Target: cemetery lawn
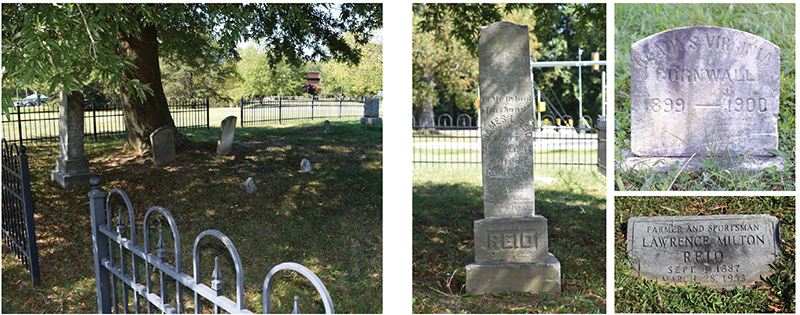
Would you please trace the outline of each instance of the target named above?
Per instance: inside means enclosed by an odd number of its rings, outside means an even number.
[[[413,313],[606,313],[606,249],[605,236],[606,200],[605,177],[596,172],[596,166],[564,168],[537,165],[534,170],[537,178],[546,177],[556,178],[555,182],[548,184],[537,181],[535,185],[536,213],[544,216],[548,221],[549,250],[561,263],[562,295],[557,297],[529,292],[510,292],[467,296],[465,289],[465,271],[467,256],[474,253],[474,240],[473,221],[483,217],[483,192],[480,165],[426,165],[414,164],[413,176]]]
[[[253,311],[261,313],[262,285],[268,270],[283,261],[300,263],[315,272],[330,292],[336,313],[382,313],[382,128],[378,126],[363,127],[356,119],[331,121],[332,134],[323,134],[323,120],[294,122],[280,126],[237,128],[235,140],[249,146],[235,144],[230,156],[216,156],[218,129],[184,132],[194,142],[177,151],[177,160],[164,168],[155,168],[151,159],[121,153],[122,139],[86,143],[86,153],[92,172],[102,180],[101,190],[122,189],[131,197],[139,233],[146,210],[154,206],[163,206],[174,217],[181,235],[183,272],[192,274],[191,250],[196,236],[207,229],[215,229],[227,235],[236,247],[243,262],[245,306]],[[29,145],[33,196],[41,269],[42,286],[33,286],[28,273],[4,244],[2,262],[2,313],[97,313],[97,308],[88,199],[89,185],[66,191],[48,177],[58,151],[57,143]],[[300,310],[313,313],[322,309],[321,300],[311,284],[297,274],[283,272],[278,276],[271,300],[274,313],[290,313],[294,295],[301,295]],[[215,257],[219,257],[225,296],[235,301],[235,278],[228,252],[214,237],[202,239],[200,279],[209,285]],[[259,190],[247,195],[242,184],[251,176]],[[300,172],[300,160],[307,158],[315,170],[308,173]],[[194,312],[192,294],[184,292],[188,312]],[[120,208],[121,199],[112,199],[112,209]],[[172,244],[169,233],[165,230],[165,243]]]
[[[753,33],[777,45],[780,49],[781,69],[778,128],[778,151],[773,153],[787,160],[782,171],[770,168],[755,174],[726,169],[712,163],[705,164],[701,169],[681,172],[681,165],[675,165],[665,174],[652,171],[621,170],[617,165],[615,173],[615,189],[620,191],[631,190],[669,190],[778,191],[795,191],[796,173],[795,70],[795,8],[793,4],[738,3],[734,4],[625,4],[617,5],[615,20],[616,29],[615,56],[615,125],[616,161],[622,161],[621,150],[630,150],[630,48],[633,43],[655,33],[679,27],[702,25],[726,27]]]
[[[795,236],[795,197],[615,197],[615,312],[620,313],[796,313],[795,299]],[[626,251],[627,218],[641,216],[690,216],[716,214],[769,214],[779,219],[782,256],[771,266],[777,271],[754,288],[729,290],[713,289],[697,284],[685,286],[672,285],[635,277],[629,268],[631,260]]]

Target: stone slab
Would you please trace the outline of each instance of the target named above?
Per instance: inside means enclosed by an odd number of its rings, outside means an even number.
[[[780,51],[776,45],[750,33],[721,27],[695,26],[668,30],[643,39],[631,45],[631,151],[638,156],[690,156],[695,153],[699,156],[724,155],[773,156],[764,149],[776,149],[778,141],[777,125],[780,81]]]
[[[75,186],[82,185],[89,185],[89,180],[93,175],[89,168],[89,160],[85,157],[84,142],[84,105],[83,94],[78,91],[72,91],[71,95],[64,91],[60,92],[59,121],[59,145],[60,155],[55,158],[55,169],[51,171],[50,178],[58,183],[65,189],[70,189]]]
[[[696,282],[709,287],[730,289],[736,287],[751,286],[775,271],[768,265],[775,261],[780,251],[779,227],[777,218],[767,215],[712,215],[701,216],[632,217],[628,220],[627,235],[627,250],[634,260],[631,267],[638,276],[666,283],[681,284]]]
[[[468,262],[466,269],[466,288],[467,294],[475,295],[489,293],[531,291],[535,293],[546,292],[552,295],[560,295],[561,291],[560,263],[552,254],[548,254],[546,259],[532,263],[488,263]]]
[[[482,219],[474,221],[475,243],[475,262],[534,262],[546,259],[548,254],[547,221],[542,215],[528,218],[502,219]]]
[[[624,170],[667,172],[675,168],[676,162],[678,166],[677,169],[681,169],[686,165],[684,171],[690,171],[703,169],[702,163],[709,157],[637,157],[627,150],[621,150],[621,156],[623,159],[619,161],[617,167]],[[767,168],[775,166],[777,171],[783,171],[786,160],[778,156],[767,157],[759,156],[734,156],[732,157],[717,157],[716,160],[720,167],[727,170],[750,173],[757,173]]]
[[[360,121],[362,123],[360,124],[373,125],[378,125],[382,124],[382,119],[379,117],[362,117]]]
[[[307,159],[303,159],[302,158],[300,166],[301,165],[302,172],[308,172],[312,171],[312,167],[310,163]]]
[[[367,99],[365,100],[364,109],[364,116],[367,117],[378,117],[379,115],[379,99]]]
[[[172,127],[164,126],[155,130],[150,136],[152,153],[155,166],[159,167],[168,164],[176,159],[175,141]]]
[[[329,134],[331,131],[330,127],[330,123],[329,120],[325,120],[324,123],[323,128],[324,126],[324,132],[325,134]]]
[[[483,29],[479,38],[479,64],[481,131],[482,167],[484,205],[485,218],[510,218],[534,216],[533,145],[532,138],[533,96],[530,69],[529,38],[527,26],[522,26],[507,22],[497,22]]]
[[[221,123],[220,132],[218,140],[218,155],[225,155],[229,154],[232,150],[233,141],[235,133],[235,129],[237,120],[237,116],[227,116]]]
[[[257,190],[257,188],[252,178],[253,177],[248,177],[244,184],[245,189],[248,194],[255,193]]]

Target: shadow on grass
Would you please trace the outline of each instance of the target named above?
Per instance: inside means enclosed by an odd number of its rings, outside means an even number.
[[[217,229],[231,238],[242,258],[245,272],[245,305],[250,309],[259,309],[261,304],[261,284],[270,268],[282,262],[292,261],[305,265],[318,275],[331,293],[337,313],[380,313],[382,308],[382,135],[379,128],[366,129],[356,122],[331,120],[333,134],[323,134],[322,121],[289,127],[237,129],[235,140],[249,146],[235,145],[231,156],[216,156],[216,141],[218,130],[185,132],[194,142],[178,151],[176,161],[165,167],[155,168],[151,159],[121,153],[122,139],[86,143],[86,153],[93,173],[102,179],[101,191],[121,188],[131,197],[139,233],[145,211],[156,204],[167,209],[178,222],[182,246],[183,266],[191,266],[191,250],[195,236],[207,229]],[[97,312],[92,255],[87,185],[66,192],[48,177],[58,150],[56,143],[31,146],[31,171],[43,286],[35,287],[25,284],[25,277],[14,277],[14,270],[24,270],[17,261],[3,259],[3,305],[24,313],[52,312],[57,313],[92,313]],[[283,275],[276,286],[273,297],[275,312],[290,312],[292,295],[300,293],[310,299],[301,303],[301,310],[313,311],[318,299],[297,276]],[[220,255],[222,273],[231,279],[234,271],[223,268],[228,254],[207,237],[202,246],[211,258],[209,264],[204,257],[200,275],[211,275],[214,255]],[[242,185],[248,177],[253,177],[258,188],[256,193],[246,194]],[[299,170],[302,157],[310,160],[314,170],[305,174]],[[112,210],[121,207],[121,199],[115,197],[112,201]],[[224,294],[231,298],[231,281],[227,281]]]
[[[548,221],[549,250],[561,262],[562,274],[562,297],[549,298],[530,292],[491,294],[471,296],[465,294],[465,275],[466,257],[473,253],[474,243],[473,221],[483,217],[483,187],[464,183],[446,184],[424,182],[413,186],[413,253],[414,313],[443,312],[497,313],[518,312],[557,312],[584,313],[605,312],[605,198],[585,193],[579,190],[542,188],[536,190],[536,213],[544,216]]]

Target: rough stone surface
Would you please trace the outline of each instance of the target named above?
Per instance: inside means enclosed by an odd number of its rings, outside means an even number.
[[[527,26],[521,26],[507,22],[497,22],[484,29],[479,39],[480,112],[481,116],[484,201],[485,218],[505,218],[532,217],[534,213],[534,195],[532,129],[533,105],[529,50],[528,31]]]
[[[60,105],[59,109],[60,119],[59,125],[60,155],[55,158],[56,167],[51,172],[51,180],[57,181],[64,189],[69,189],[77,185],[88,185],[90,180],[93,175],[89,168],[89,162],[84,153],[84,105],[82,92],[73,91],[70,97],[65,90],[60,93]]]
[[[637,275],[661,282],[680,284],[699,282],[703,285],[718,288],[729,288],[754,285],[758,280],[775,272],[768,264],[774,262],[780,252],[779,226],[777,218],[767,215],[714,215],[710,216],[638,217],[628,219],[627,249],[634,261],[631,267]]]
[[[218,155],[226,155],[230,153],[232,149],[233,141],[234,137],[237,118],[236,116],[227,116],[221,123],[220,132],[218,142]]]
[[[674,169],[677,164],[679,169],[685,167],[684,171],[699,170],[705,168],[702,164],[708,157],[695,156],[693,157],[637,157],[627,150],[621,150],[620,154],[623,159],[617,162],[617,169],[626,170],[665,172]],[[784,167],[785,159],[777,156],[771,157],[749,156],[743,157],[715,157],[713,161],[723,169],[741,172],[756,173],[774,166],[777,171],[784,171]]]
[[[378,117],[362,117],[360,121],[362,123],[360,124],[373,125],[378,125],[382,124],[382,118]]]
[[[773,156],[764,149],[776,149],[778,141],[777,127],[780,73],[780,52],[778,46],[752,34],[722,27],[697,26],[673,29],[656,34],[634,43],[631,48],[631,150],[635,156],[690,156],[696,152],[698,156],[723,155]]]
[[[483,219],[474,221],[475,237],[475,262],[532,262],[545,259],[548,255],[547,220],[541,216],[536,216],[529,218],[501,219]]]
[[[330,127],[330,123],[329,120],[325,120],[324,123],[324,132],[325,134],[329,134],[331,131]]]
[[[469,263],[466,268],[466,292],[471,295],[515,291],[532,291],[536,293],[545,292],[554,295],[560,295],[561,291],[560,263],[552,254],[548,254],[546,259],[530,263]]]
[[[367,99],[365,100],[364,111],[364,116],[367,117],[379,117],[379,99]]]
[[[531,85],[528,32],[527,27],[505,22],[498,22],[482,29],[479,39],[480,103],[482,132],[481,137],[484,202],[484,219],[474,221],[475,237],[475,249],[474,262],[468,262],[466,269],[466,286],[468,294],[477,294],[512,291],[548,292],[555,295],[560,293],[560,264],[554,256],[548,253],[547,222],[544,217],[534,215],[534,186],[532,132],[533,102]]]
[[[173,128],[167,126],[163,126],[155,130],[150,136],[153,158],[155,166],[159,167],[168,164],[176,159],[176,155]]]
[[[246,192],[249,194],[253,193],[257,191],[257,189],[251,176],[245,181],[244,185]]]
[[[312,167],[310,163],[307,159],[302,159],[301,162],[301,168],[303,172],[310,172],[312,169]]]

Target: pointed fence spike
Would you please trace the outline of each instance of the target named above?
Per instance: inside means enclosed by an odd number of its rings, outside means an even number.
[[[293,309],[291,313],[294,314],[301,314],[300,310],[299,309],[299,296],[295,296],[294,298],[294,302]]]
[[[219,258],[215,256],[215,267],[213,273],[212,271],[212,275],[213,281],[212,279],[211,286],[212,290],[214,290],[217,296],[221,295],[220,291],[221,291],[223,285],[223,281],[220,280],[221,276],[221,273],[219,267]]]
[[[125,233],[125,227],[124,222],[122,218],[122,208],[118,209],[119,213],[118,219],[116,223],[117,223],[116,231],[118,235],[123,236]]]

